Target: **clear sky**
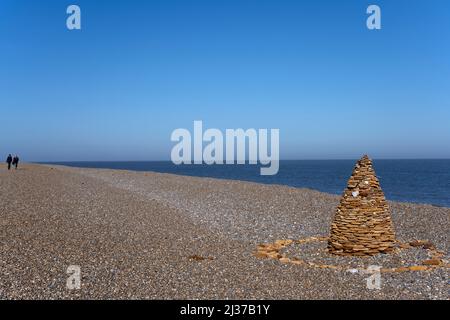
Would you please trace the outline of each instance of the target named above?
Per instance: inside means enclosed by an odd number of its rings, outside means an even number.
[[[168,160],[174,143],[170,141],[171,132],[178,127],[192,130],[193,120],[202,120],[206,128],[279,128],[281,159],[323,159],[356,158],[367,152],[374,158],[450,158],[450,0],[376,0],[310,1],[262,0],[196,0],[124,1],[0,0],[0,156],[17,152],[24,160],[37,161],[82,160]],[[71,4],[80,5],[82,13],[82,30],[70,31],[66,28],[66,7]],[[382,12],[382,30],[371,31],[366,28],[366,8],[371,4],[380,5]]]

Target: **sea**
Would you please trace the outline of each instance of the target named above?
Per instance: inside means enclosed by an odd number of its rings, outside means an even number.
[[[338,195],[342,194],[357,160],[288,160],[280,162],[280,168],[278,174],[273,176],[260,176],[260,165],[176,165],[169,161],[132,161],[110,162],[51,162],[55,164],[77,167],[119,169],[138,171],[152,171],[156,172],[192,176],[249,181],[267,184],[278,184],[301,188],[307,188]],[[450,160],[373,160],[374,168],[387,199],[396,201],[428,204],[445,207],[450,207]]]

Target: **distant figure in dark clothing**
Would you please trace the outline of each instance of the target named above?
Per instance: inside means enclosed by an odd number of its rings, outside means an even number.
[[[15,156],[14,157],[12,161],[12,165],[15,166],[15,170],[16,169],[18,168],[19,158],[17,155]]]
[[[10,153],[7,158],[6,162],[8,165],[8,170],[10,170],[12,161],[12,157]]]

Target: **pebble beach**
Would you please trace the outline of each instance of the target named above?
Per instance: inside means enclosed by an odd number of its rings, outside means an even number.
[[[401,242],[426,241],[442,254],[442,263],[438,266],[412,271],[405,267],[398,272],[381,273],[381,289],[367,289],[366,273],[354,271],[374,264],[389,269],[421,264],[429,258],[426,251],[419,247],[412,247],[393,254],[381,254],[371,257],[347,257],[330,255],[326,250],[326,240],[285,247],[283,254],[304,259],[305,264],[284,263],[276,259],[267,259],[256,254],[258,246],[278,241],[327,237],[340,197],[312,190],[231,180],[192,177],[160,173],[117,170],[76,168],[52,165],[22,164],[17,171],[0,167],[0,299],[396,299],[449,299],[449,246],[450,208],[388,201],[396,239]],[[67,267],[76,265],[81,269],[81,289],[67,289]],[[340,268],[319,268],[321,264],[333,265]]]

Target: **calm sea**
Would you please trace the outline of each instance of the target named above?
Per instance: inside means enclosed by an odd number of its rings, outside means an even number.
[[[69,166],[95,168],[122,169],[140,171],[151,171],[193,176],[252,181],[260,183],[286,185],[296,187],[308,188],[334,194],[341,194],[354,167],[356,160],[301,160],[297,161],[281,161],[279,173],[274,176],[259,176],[260,165],[183,165],[177,166],[169,162],[59,162],[55,163]],[[450,207],[450,160],[373,160],[374,167],[386,196],[390,200],[420,203],[426,203],[441,206]]]

